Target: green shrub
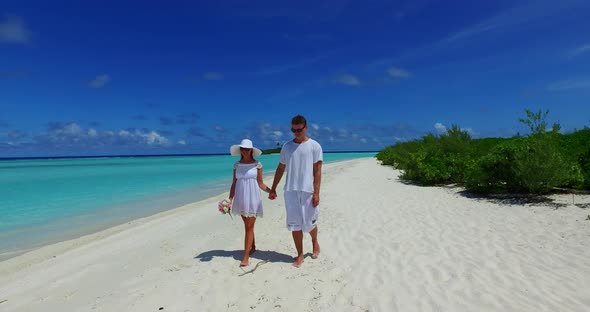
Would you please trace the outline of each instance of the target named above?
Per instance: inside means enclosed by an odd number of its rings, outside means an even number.
[[[588,150],[588,151],[582,154],[578,157],[578,162],[580,169],[580,173],[582,176],[582,181],[581,185],[578,186],[578,188],[583,189],[590,190],[590,150]]]
[[[397,169],[404,167],[413,153],[417,151],[423,143],[418,140],[413,140],[415,141],[401,142],[396,144],[396,145],[385,148],[376,155],[377,159],[381,161],[383,165],[388,165],[392,166]]]
[[[376,155],[384,165],[390,165],[402,171],[401,178],[425,185],[445,184],[454,183],[463,185],[469,190],[482,193],[547,193],[556,187],[581,188],[590,189],[590,128],[565,135],[559,133],[561,126],[556,123],[548,132],[546,119],[548,112],[525,110],[527,117],[519,120],[530,128],[529,137],[497,138],[488,138],[473,140],[467,132],[455,125],[439,136],[429,133],[421,139],[397,144],[386,148]]]
[[[403,170],[401,177],[403,179],[410,180],[425,185],[430,185],[446,183],[464,183],[464,174],[468,165],[472,163],[469,153],[469,145],[471,141],[471,137],[467,132],[460,129],[458,125],[453,125],[446,133],[439,136],[430,133],[423,137],[421,141],[414,141],[398,150],[396,154],[396,165],[398,169]]]
[[[572,163],[566,160],[559,150],[558,139],[554,133],[531,136],[525,140],[525,147],[518,156],[516,160],[516,178],[520,182],[523,191],[538,194],[548,193],[552,188],[568,184],[571,180]]]
[[[559,149],[559,134],[553,133],[533,135],[529,138],[517,139],[512,139],[497,146],[487,155],[480,158],[473,170],[469,172],[466,184],[467,189],[481,193],[502,193],[509,192],[542,194],[550,192],[554,187],[558,187],[579,185],[583,180],[582,172],[576,163],[567,159]]]
[[[521,187],[517,177],[517,168],[516,164],[517,160],[523,153],[524,146],[523,139],[512,139],[494,146],[488,154],[481,157],[477,160],[472,170],[467,174],[466,187],[469,190],[480,193],[494,193],[517,192],[521,190]]]
[[[571,183],[571,187],[579,189],[590,189],[590,129],[584,129],[563,136],[561,140],[560,148],[569,161],[576,163],[581,177],[578,181]]]

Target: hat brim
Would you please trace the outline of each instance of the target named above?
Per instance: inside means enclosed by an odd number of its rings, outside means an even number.
[[[240,150],[240,145],[232,145],[230,148],[230,153],[232,156],[236,156],[241,155]],[[257,157],[261,155],[262,153],[263,152],[259,149],[255,147],[253,147],[253,157]]]

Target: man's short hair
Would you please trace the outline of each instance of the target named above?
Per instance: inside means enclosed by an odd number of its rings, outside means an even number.
[[[294,117],[293,116],[291,123],[293,125],[299,124],[303,124],[304,126],[308,125],[306,123],[306,119],[302,115],[298,115]]]

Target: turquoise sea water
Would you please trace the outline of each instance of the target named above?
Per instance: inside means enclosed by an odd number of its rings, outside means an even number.
[[[100,158],[9,160],[0,161],[0,260],[39,246],[89,233],[138,218],[227,192],[231,183],[233,164],[238,158],[227,155],[206,156],[175,156]],[[324,163],[366,157],[373,157],[376,152],[361,153],[324,153]],[[278,154],[257,157],[263,164],[265,175],[273,173],[278,163]],[[270,176],[264,180],[271,183]]]

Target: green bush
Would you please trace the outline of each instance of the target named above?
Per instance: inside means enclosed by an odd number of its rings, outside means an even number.
[[[425,185],[430,185],[448,183],[464,183],[464,174],[469,164],[473,163],[469,154],[469,145],[471,141],[471,137],[467,132],[460,129],[458,125],[453,125],[446,133],[439,136],[438,137],[431,133],[423,137],[422,141],[415,141],[408,145],[400,148],[395,154],[397,168],[403,171],[401,178],[419,183]]]
[[[578,162],[580,169],[580,173],[582,176],[582,181],[581,185],[578,186],[579,189],[583,189],[590,190],[590,150],[588,150],[588,151],[582,154],[578,157]]]
[[[513,139],[505,142],[493,147],[491,151],[477,160],[473,169],[467,174],[466,187],[469,190],[480,193],[495,193],[516,192],[522,189],[518,181],[516,164],[517,160],[523,153],[524,145],[521,139]]]
[[[579,189],[590,189],[590,129],[586,128],[563,136],[561,140],[560,148],[569,161],[576,163],[581,177],[578,181],[571,183],[571,187]]]
[[[541,194],[548,193],[556,187],[579,188],[590,189],[590,128],[565,135],[559,133],[560,125],[555,123],[549,132],[545,120],[549,112],[540,111],[536,113],[526,110],[527,118],[519,120],[531,130],[529,137],[471,139],[468,133],[455,125],[439,136],[429,133],[420,140],[399,143],[386,148],[376,155],[383,165],[390,165],[402,171],[401,178],[424,185],[446,184],[453,183],[463,185],[469,190],[480,193],[534,193]]]
[[[559,150],[558,139],[557,134],[551,133],[547,134],[531,136],[525,140],[525,147],[518,156],[516,160],[516,177],[522,187],[522,191],[540,194],[547,193],[555,187],[569,185],[577,179],[572,176],[576,171],[574,163],[566,159]]]
[[[413,181],[425,185],[432,185],[447,182],[450,176],[450,174],[444,163],[444,159],[430,148],[430,146],[425,145],[418,151],[412,154],[406,163],[404,164],[403,172],[400,178]]]
[[[480,158],[475,167],[468,175],[466,187],[470,190],[481,193],[503,193],[508,192],[545,194],[549,192],[556,187],[569,187],[580,185],[583,180],[582,172],[576,162],[567,159],[559,149],[559,134],[553,133],[547,133],[532,136],[528,138],[511,139],[497,146],[487,155]]]
[[[413,140],[415,141],[402,142],[395,145],[386,148],[381,151],[376,155],[377,159],[381,161],[383,165],[388,165],[392,166],[397,169],[400,169],[400,167],[404,167],[413,153],[417,151],[423,143],[418,140]]]

